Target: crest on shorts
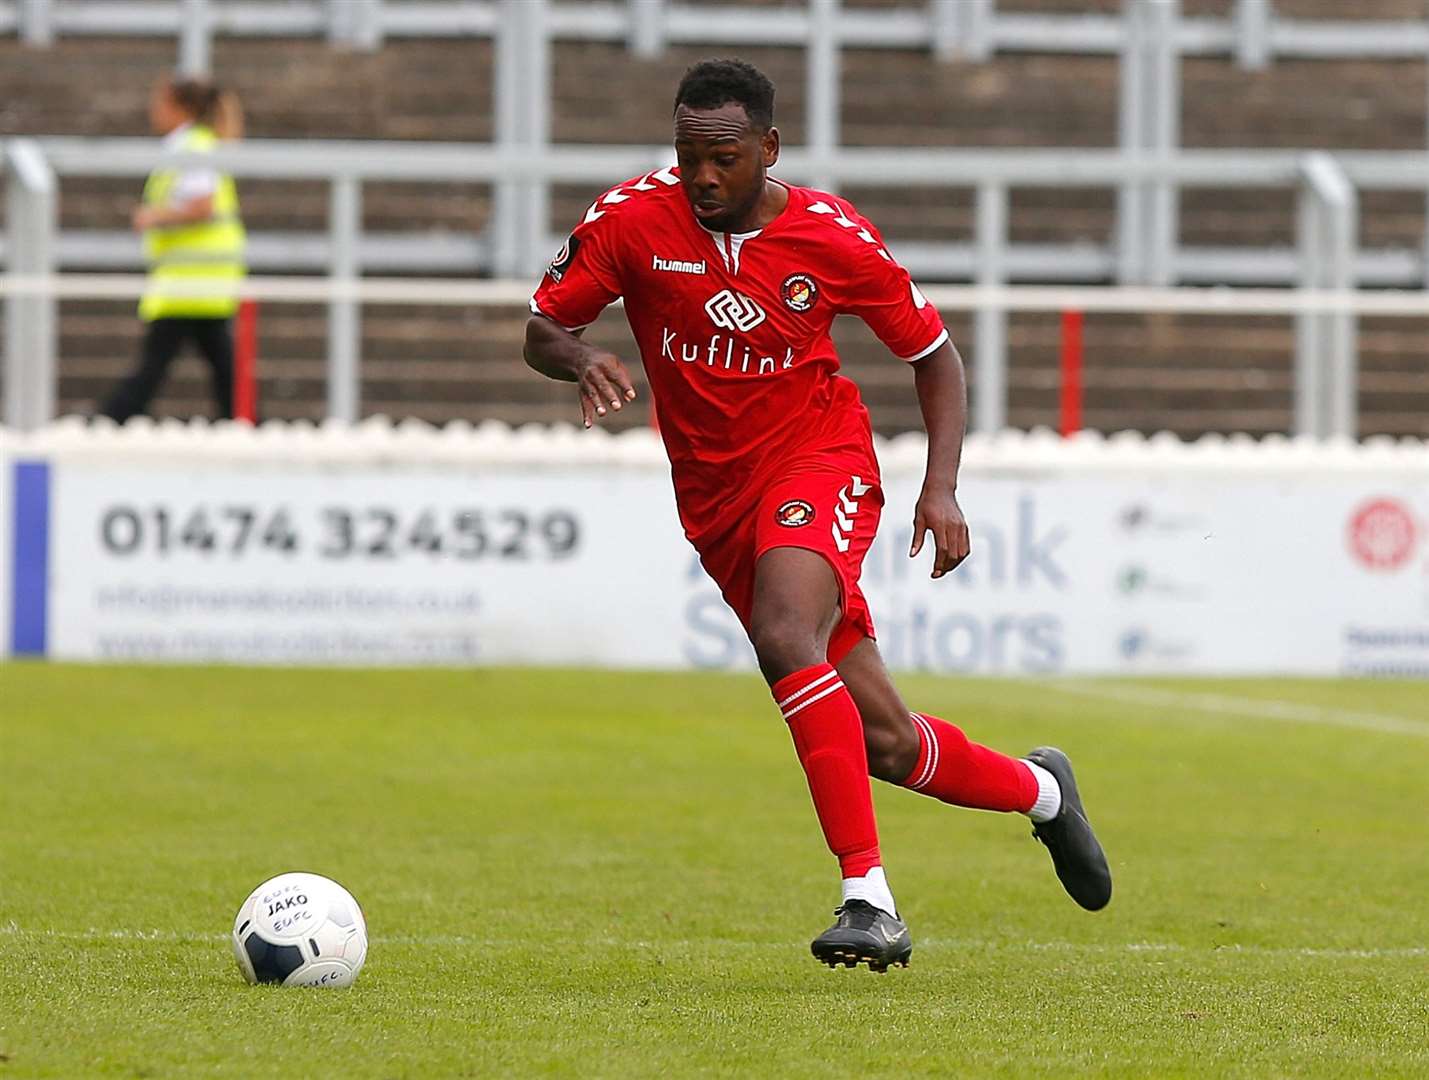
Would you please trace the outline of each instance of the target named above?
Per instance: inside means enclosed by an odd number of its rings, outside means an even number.
[[[790,310],[800,313],[807,312],[813,307],[818,295],[818,284],[809,274],[795,273],[786,278],[781,285],[780,294],[785,304]]]
[[[580,241],[575,235],[571,233],[563,245],[547,268],[547,272],[555,282],[560,282],[574,260]]]
[[[776,511],[775,517],[778,524],[785,527],[801,527],[809,524],[814,520],[815,512],[813,506],[805,501],[796,499],[785,502]]]

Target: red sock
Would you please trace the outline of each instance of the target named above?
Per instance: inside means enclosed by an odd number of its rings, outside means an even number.
[[[781,679],[771,687],[773,696],[789,726],[801,764],[804,768],[816,812],[830,850],[838,857],[843,877],[861,877],[881,862],[872,803],[863,730],[859,712],[834,667],[826,663],[812,666]]]
[[[901,785],[954,805],[989,810],[1028,812],[1038,797],[1038,784],[1031,771],[1023,762],[970,741],[960,729],[938,718],[917,713],[910,715],[921,742],[918,762]]]

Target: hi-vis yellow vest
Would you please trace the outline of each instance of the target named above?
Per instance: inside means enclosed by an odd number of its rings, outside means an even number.
[[[213,198],[213,217],[205,222],[147,229],[142,237],[149,266],[148,284],[139,306],[139,316],[146,321],[161,318],[228,318],[237,311],[236,287],[245,275],[244,252],[246,236],[240,217],[236,187],[228,174],[221,174]],[[147,207],[166,207],[181,170],[170,168],[154,171],[145,184],[143,200]],[[218,141],[212,129],[196,125],[186,132],[180,145],[183,151],[209,151]],[[165,286],[176,283],[193,291],[195,282],[212,284],[219,295],[194,297]]]

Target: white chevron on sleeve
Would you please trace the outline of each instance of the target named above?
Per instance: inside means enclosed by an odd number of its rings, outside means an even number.
[[[856,475],[852,477],[852,492],[855,497],[861,496],[871,489],[871,485],[863,483],[860,477]]]

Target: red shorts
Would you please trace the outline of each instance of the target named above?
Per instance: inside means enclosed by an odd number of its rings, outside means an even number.
[[[829,469],[802,470],[781,477],[764,488],[752,514],[743,515],[733,528],[693,540],[704,567],[748,632],[752,610],[755,564],[764,553],[777,547],[797,547],[822,554],[836,574],[841,594],[841,617],[830,638],[827,661],[836,665],[861,639],[875,637],[871,614],[859,584],[862,562],[876,534],[884,499],[875,466],[858,472]]]

